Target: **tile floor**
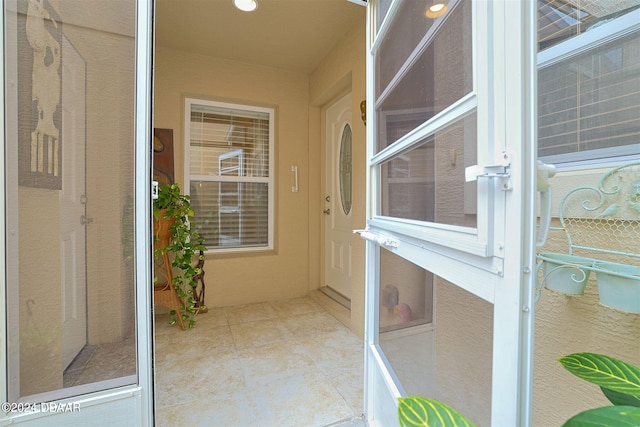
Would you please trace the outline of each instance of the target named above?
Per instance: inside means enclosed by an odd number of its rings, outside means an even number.
[[[185,331],[168,324],[168,314],[156,314],[155,358],[156,368],[156,425],[163,427],[181,426],[234,427],[320,427],[331,426],[358,427],[366,425],[362,418],[363,380],[363,341],[335,318],[345,313],[327,301],[327,297],[315,290],[310,296],[283,301],[210,309],[208,313],[198,315],[196,328]]]

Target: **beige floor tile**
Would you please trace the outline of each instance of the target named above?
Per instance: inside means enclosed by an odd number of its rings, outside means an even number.
[[[219,307],[209,308],[206,313],[200,313],[195,317],[196,323],[194,328],[207,327],[213,327],[224,326],[229,325],[223,308]]]
[[[314,336],[308,336],[302,339],[300,343],[305,346],[308,353],[322,372],[328,375],[336,369],[347,367],[356,367],[363,366],[363,361],[364,353],[362,340],[349,331],[335,331],[335,332]]]
[[[156,424],[160,426],[289,427],[323,427],[329,425],[362,426],[366,424],[339,423],[354,418],[362,412],[363,341],[354,335],[311,297],[276,302],[214,309],[198,316],[195,328],[184,331],[175,326],[165,326],[158,324],[169,319],[168,315],[156,315],[155,355],[157,403]]]
[[[270,303],[272,307],[280,317],[285,317],[304,314],[324,311],[323,307],[311,298],[309,297],[303,297],[289,300]]]
[[[294,376],[301,376],[308,372],[317,369],[313,361],[306,352],[305,348],[301,345],[291,341],[287,341],[239,350],[238,352],[245,376],[246,380],[248,384],[267,384],[278,379],[287,378]]]
[[[236,348],[240,349],[287,341],[293,339],[294,337],[281,319],[273,319],[267,320],[236,324],[230,326]]]
[[[217,351],[221,350],[226,351],[234,348],[234,344],[230,328],[226,326],[204,329],[206,328],[198,328],[188,329],[184,331],[178,328],[173,333],[157,336],[155,340],[155,354],[156,362],[162,362],[168,358],[175,359],[181,359],[198,357],[203,354],[209,354],[210,357],[215,357]]]
[[[329,297],[325,294],[319,290],[315,290],[310,293],[309,297],[320,304],[327,312],[333,316],[347,327],[349,328],[351,323],[351,314],[350,310],[345,307]]]
[[[175,358],[157,366],[156,374],[157,406],[164,407],[191,401],[195,398],[221,396],[244,389],[246,384],[240,362],[235,351],[230,351],[225,354],[220,353],[214,358],[204,352],[199,358],[185,359]]]
[[[345,332],[349,330],[346,327],[332,316],[325,312],[318,312],[314,313],[310,313],[284,318],[283,321],[293,334],[300,338],[304,337],[313,336],[336,332]]]
[[[304,375],[277,380],[265,385],[250,387],[249,391],[256,401],[256,408],[260,416],[258,425],[277,427],[320,427],[354,415],[353,411],[339,393],[323,375],[315,372],[311,372]]]
[[[339,392],[355,413],[363,413],[364,411],[363,403],[364,397],[363,364],[354,366],[334,369],[331,373],[326,374],[330,382]]]
[[[255,304],[251,304],[228,307],[223,309],[227,319],[230,325],[278,318],[277,314],[269,303],[257,303]]]
[[[258,422],[258,412],[253,401],[244,389],[233,393],[211,396],[198,396],[200,399],[193,399],[185,403],[157,409],[156,422],[157,427],[175,427],[179,426],[202,427],[242,427],[261,426]]]

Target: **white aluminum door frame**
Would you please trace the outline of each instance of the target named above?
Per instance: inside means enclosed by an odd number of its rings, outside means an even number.
[[[136,22],[136,66],[135,193],[136,319],[138,383],[62,399],[56,403],[78,405],[80,411],[56,413],[46,407],[36,410],[10,413],[0,412],[0,425],[57,426],[80,425],[93,426],[113,425],[115,419],[127,419],[132,427],[153,425],[154,412],[152,359],[153,343],[153,329],[151,311],[151,233],[151,147],[152,107],[151,101],[152,87],[152,34],[153,0],[138,0]],[[0,217],[3,225],[0,229],[0,235],[3,243],[0,247],[0,299],[3,314],[0,318],[0,377],[8,378],[7,363],[7,325],[6,321],[7,293],[7,254],[5,244],[7,240],[6,225],[7,221],[5,200],[7,196],[7,182],[3,172],[0,179],[3,197],[0,198]],[[0,23],[0,60],[3,71],[5,67],[4,13]],[[5,75],[0,90],[0,104],[5,115],[5,87],[7,83]],[[0,390],[2,402],[8,402],[6,382]],[[0,153],[0,161],[4,165],[7,160],[4,148]],[[0,127],[6,143],[5,121],[1,120]]]
[[[366,350],[365,407],[370,425],[397,426],[397,399],[401,394],[378,346],[378,244],[428,269],[437,268],[446,279],[493,304],[493,358],[491,422],[493,426],[516,425],[525,427],[531,424],[531,381],[533,334],[533,285],[535,230],[536,94],[536,1],[480,0],[474,2],[474,73],[477,79],[473,84],[477,95],[478,139],[478,163],[486,165],[500,163],[502,153],[506,153],[510,166],[509,191],[494,191],[492,203],[484,204],[479,194],[478,228],[482,227],[481,210],[485,210],[489,226],[486,237],[488,250],[485,256],[465,241],[465,236],[450,245],[439,239],[448,235],[454,241],[457,230],[436,229],[437,242],[432,237],[414,233],[420,228],[403,222],[375,219],[378,197],[376,164],[384,155],[374,153],[375,129],[375,108],[368,110],[367,144],[367,203],[368,233],[364,233],[367,240],[366,300]],[[371,49],[367,59],[367,99],[374,100],[374,56]],[[368,4],[367,34],[370,48],[375,44],[375,0]],[[488,182],[494,179],[482,177],[478,183],[478,193],[489,191]],[[388,11],[392,16],[400,1],[395,1]],[[373,401],[375,391],[385,402],[381,408],[380,400]],[[477,236],[483,238],[483,230],[478,229]]]

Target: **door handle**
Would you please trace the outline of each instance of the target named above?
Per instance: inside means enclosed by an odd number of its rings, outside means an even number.
[[[326,215],[330,215],[330,208],[323,210],[323,213]]]
[[[540,221],[537,239],[536,240],[536,247],[542,247],[546,241],[551,221],[551,186],[548,180],[556,174],[556,167],[550,164],[546,164],[538,160],[537,165],[537,190],[540,194]]]
[[[81,225],[87,225],[93,222],[95,220],[92,218],[90,218],[84,215],[81,215],[80,220]]]

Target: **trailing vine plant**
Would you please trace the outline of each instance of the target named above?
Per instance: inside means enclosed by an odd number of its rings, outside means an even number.
[[[197,284],[193,277],[201,273],[201,269],[196,267],[197,260],[202,259],[201,251],[205,250],[201,236],[190,227],[190,220],[195,215],[191,207],[189,196],[181,193],[178,183],[172,184],[162,184],[158,186],[158,198],[153,200],[153,213],[155,221],[161,218],[173,219],[174,221],[170,228],[170,238],[168,246],[157,244],[160,239],[154,235],[155,250],[153,254],[157,257],[161,257],[168,252],[172,255],[171,263],[174,274],[172,283],[183,304],[180,310],[170,310],[170,315],[174,316],[170,323],[174,325],[177,321],[177,316],[181,316],[190,329],[195,325],[195,316],[198,311],[196,307],[195,291]],[[157,281],[157,277],[154,277],[154,285]]]

